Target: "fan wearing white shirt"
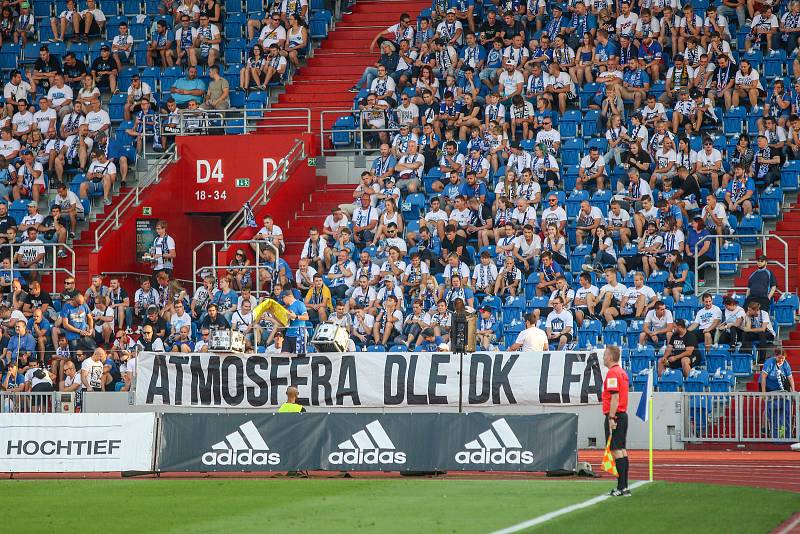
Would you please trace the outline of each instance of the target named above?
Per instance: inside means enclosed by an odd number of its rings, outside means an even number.
[[[694,319],[688,327],[689,331],[698,330],[698,334],[702,333],[704,338],[707,351],[713,343],[716,330],[722,319],[722,312],[717,306],[713,304],[713,297],[709,294],[705,294],[702,298],[703,307],[697,311]]]
[[[498,270],[496,264],[492,261],[491,254],[485,249],[480,255],[480,262],[474,266],[472,276],[473,286],[476,292],[481,292],[491,295],[494,291],[494,286],[498,276]]]
[[[597,206],[592,206],[588,200],[581,201],[581,206],[576,218],[577,222],[576,238],[579,245],[582,245],[587,238],[594,235],[596,230],[602,223],[604,218],[601,210]]]
[[[745,311],[731,296],[726,296],[723,300],[724,309],[722,310],[723,316],[722,320],[717,328],[717,342],[721,344],[736,345],[742,334],[741,326],[745,317]]]
[[[665,302],[658,300],[654,305],[653,309],[649,310],[646,315],[644,321],[643,330],[639,337],[639,345],[649,345],[660,347],[668,343],[672,335],[674,324],[674,318],[672,312],[666,308]]]
[[[656,295],[653,289],[648,286],[644,285],[644,274],[638,271],[634,276],[634,286],[627,289],[627,291],[620,304],[621,317],[626,319],[633,318],[641,318],[645,317],[646,313],[655,303]]]
[[[573,336],[573,326],[574,324],[572,315],[569,311],[565,309],[563,300],[560,296],[553,299],[553,309],[548,315],[546,319],[546,335],[550,343],[557,343],[557,350],[563,350],[567,343],[571,343]]]
[[[586,316],[596,316],[596,307],[599,302],[599,288],[591,283],[591,275],[587,272],[581,272],[579,279],[579,287],[574,291],[573,304],[576,321],[579,327],[583,325],[583,322]]]

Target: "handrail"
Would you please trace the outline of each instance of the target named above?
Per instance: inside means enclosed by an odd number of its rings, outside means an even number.
[[[76,270],[76,262],[74,249],[68,245],[60,243],[39,243],[30,246],[40,246],[46,249],[44,263],[44,267],[33,267],[22,269],[15,265],[15,249],[19,249],[28,246],[25,241],[18,243],[0,245],[0,248],[10,248],[10,276],[13,281],[15,271],[22,272],[33,271],[31,272],[51,273],[52,277],[52,289],[51,293],[56,293],[58,290],[56,286],[56,273],[64,273],[68,276],[74,277]],[[57,253],[61,250],[66,251],[71,258],[71,269],[57,266],[58,260]],[[52,265],[46,266],[48,258],[50,259]],[[47,249],[53,249],[49,255]]]
[[[148,273],[144,273],[133,271],[101,271],[100,274],[104,277],[112,277],[116,276],[125,278],[130,277],[134,277],[151,278],[153,274],[152,272]],[[184,282],[188,284],[192,284],[192,281],[188,279],[177,278],[171,275],[170,280],[176,280],[180,282]]]
[[[120,221],[129,210],[139,205],[141,194],[151,185],[160,181],[161,177],[161,171],[170,164],[178,160],[177,147],[174,145],[164,152],[159,154],[159,157],[153,161],[148,171],[143,178],[138,180],[136,186],[116,204],[106,218],[99,224],[95,230],[95,243],[94,252],[100,251],[101,246],[101,241],[108,233],[119,228]]]
[[[249,134],[261,130],[268,130],[272,128],[302,128],[307,133],[311,133],[312,121],[312,113],[310,108],[299,107],[275,109],[267,108],[232,108],[221,110],[212,110],[198,109],[194,111],[182,111],[175,116],[165,113],[160,113],[158,117],[161,125],[161,137],[165,135],[164,126],[169,125],[177,131],[165,134],[169,137],[174,136],[188,136],[213,135],[219,129],[227,135],[234,134]],[[141,153],[145,156],[159,152],[147,151],[148,140],[152,141],[153,133],[151,129],[147,129],[144,134],[144,140]],[[288,124],[266,124],[271,121],[295,121]],[[289,117],[276,115],[283,112],[293,112]],[[227,131],[234,128],[241,129],[236,132]],[[177,117],[177,123],[173,122]]]
[[[254,212],[258,208],[267,204],[269,200],[269,195],[277,182],[285,182],[288,178],[289,170],[299,161],[305,159],[306,155],[305,148],[305,142],[301,139],[295,139],[295,143],[289,151],[278,163],[275,170],[268,176],[264,178],[263,182],[254,192],[242,208],[235,214],[231,218],[224,228],[223,233],[224,241],[228,242],[233,233],[247,223],[247,216],[248,208]]]
[[[376,150],[364,147],[364,140],[365,134],[374,134],[383,132],[390,133],[398,132],[398,128],[385,128],[379,129],[369,128],[365,129],[363,125],[363,120],[358,120],[354,128],[325,128],[325,121],[332,114],[336,114],[337,116],[348,115],[354,116],[369,113],[368,111],[350,108],[351,109],[327,110],[320,110],[320,148],[322,156],[334,153],[361,153]],[[326,148],[325,137],[336,133],[353,134],[353,146]]]
[[[205,241],[196,246],[193,251],[193,280],[191,281],[193,289],[193,295],[196,291],[198,286],[198,280],[204,270],[209,269],[216,271],[220,269],[228,269],[232,266],[229,264],[222,265],[218,263],[218,245],[222,245],[219,250],[227,250],[231,245],[244,244],[249,246],[256,243],[259,248],[263,246],[272,249],[275,254],[275,262],[277,266],[280,259],[280,251],[275,245],[267,241],[239,240],[214,240],[212,241]],[[260,256],[260,249],[256,253],[256,262],[248,266],[238,266],[237,269],[251,269],[255,270],[255,275],[253,278],[255,285],[252,292],[255,296],[259,296],[261,292],[260,273],[260,269],[264,267],[257,262]],[[208,246],[212,246],[212,265],[208,265],[198,266],[198,255],[199,251]]]
[[[707,266],[716,266],[716,285],[714,289],[717,293],[721,289],[728,290],[745,289],[745,287],[731,286],[733,287],[721,287],[719,265],[721,263],[720,256],[720,246],[719,242],[721,239],[725,241],[744,238],[754,238],[761,239],[761,247],[762,251],[766,251],[766,247],[767,239],[775,239],[783,244],[784,252],[784,262],[768,260],[768,263],[782,267],[784,272],[784,277],[783,292],[790,292],[788,277],[788,242],[779,236],[772,234],[742,234],[728,235],[710,234],[700,239],[695,246],[694,264],[695,282],[699,281],[699,268]],[[715,259],[698,262],[697,251],[703,242],[714,240],[717,242],[715,248]],[[723,262],[727,264],[746,265],[752,265],[752,262],[741,260],[726,260]]]

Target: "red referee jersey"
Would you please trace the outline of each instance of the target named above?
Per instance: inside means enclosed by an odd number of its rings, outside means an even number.
[[[628,375],[620,365],[616,364],[609,369],[603,385],[602,400],[602,407],[604,415],[609,413],[612,393],[617,392],[619,399],[617,412],[627,412],[629,387],[629,382]]]

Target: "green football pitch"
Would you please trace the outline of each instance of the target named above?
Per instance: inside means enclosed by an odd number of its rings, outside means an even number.
[[[487,533],[515,525],[559,509],[597,497],[612,488],[612,480],[526,480],[414,479],[385,478],[375,479],[214,479],[38,480],[7,480],[0,482],[0,494],[6,504],[15,503],[15,512],[3,514],[3,531],[24,533],[47,532],[166,532],[217,533],[263,532]],[[636,489],[633,497],[609,499],[533,527],[525,532],[603,533],[647,532],[766,533],[800,509],[800,494],[743,487],[657,482]]]

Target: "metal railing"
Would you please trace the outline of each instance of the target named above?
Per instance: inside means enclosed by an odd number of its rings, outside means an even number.
[[[290,172],[298,162],[306,159],[305,142],[301,139],[296,139],[291,149],[278,163],[275,169],[269,176],[265,177],[263,183],[256,189],[243,207],[235,214],[231,218],[223,230],[224,241],[228,241],[234,232],[247,224],[248,212],[247,206],[248,204],[252,213],[269,202],[269,196],[276,184],[286,182]]]
[[[280,253],[277,247],[270,242],[258,240],[227,240],[223,241],[205,241],[199,244],[193,251],[193,278],[192,282],[193,294],[202,283],[203,275],[210,270],[216,278],[220,277],[216,274],[220,270],[227,271],[228,269],[243,270],[253,270],[252,279],[252,294],[257,297],[264,293],[261,289],[261,271],[265,267],[258,263],[261,247],[273,250],[275,257],[275,264],[279,266]],[[244,266],[232,266],[228,264],[219,264],[218,260],[220,251],[228,250],[231,245],[247,245],[248,249],[252,245],[257,245],[255,264]],[[198,256],[206,247],[211,247],[211,265],[198,265]]]
[[[342,109],[338,110],[321,110],[320,115],[320,148],[322,157],[336,153],[349,153],[362,155],[366,152],[371,152],[377,150],[377,145],[372,148],[365,146],[365,138],[374,134],[385,133],[392,134],[398,132],[398,128],[386,128],[378,129],[365,127],[366,117],[371,112],[354,109]],[[342,116],[353,116],[356,123],[353,128],[332,127],[325,128],[326,120],[335,124],[336,119]],[[337,136],[347,136],[347,142],[337,141]],[[335,118],[331,121],[332,114]],[[326,144],[326,139],[331,142]],[[337,142],[342,144],[336,146]]]
[[[768,443],[800,441],[800,394],[787,392],[754,393],[750,392],[720,393],[684,393],[682,397],[683,431],[681,439],[688,442],[764,442]]]
[[[40,243],[29,245],[24,241],[17,243],[0,245],[0,247],[6,248],[10,248],[10,276],[13,281],[15,271],[16,273],[26,273],[35,272],[41,274],[51,274],[52,293],[58,292],[56,274],[59,273],[74,277],[76,269],[76,261],[74,249],[68,245],[60,243]],[[21,268],[16,264],[15,257],[21,248],[41,247],[45,249],[45,256],[40,266]],[[66,253],[70,263],[70,268],[58,266],[58,260],[57,253],[62,250]]]
[[[69,413],[75,411],[75,392],[0,392],[0,413]]]
[[[134,271],[101,271],[100,273],[103,277],[118,278],[128,278],[132,277],[137,278],[150,278],[153,276],[153,272],[148,272],[146,273]],[[192,284],[192,280],[179,278],[171,275],[170,280],[174,280],[188,284]]]
[[[747,286],[738,286],[722,287],[720,281],[720,264],[753,266],[753,261],[743,260],[721,259],[721,245],[726,241],[734,241],[744,239],[761,239],[761,250],[766,252],[768,239],[776,240],[783,245],[784,252],[783,261],[769,260],[768,264],[774,265],[783,268],[783,286],[778,288],[778,292],[790,292],[788,271],[789,263],[789,249],[787,241],[777,235],[771,234],[742,234],[726,235],[710,234],[700,239],[695,246],[694,271],[696,284],[700,279],[699,272],[702,267],[715,267],[715,286],[711,288],[706,278],[704,290],[717,292],[747,289]],[[704,242],[713,242],[715,246],[715,259],[700,261],[696,254]]]
[[[107,234],[119,228],[121,220],[129,210],[140,205],[142,193],[153,184],[160,182],[161,178],[161,172],[169,165],[178,159],[177,150],[174,144],[151,162],[147,172],[142,178],[137,180],[137,185],[126,195],[113,206],[112,210],[100,224],[95,228],[95,253],[101,249],[101,242]]]
[[[245,135],[260,131],[267,131],[273,128],[298,128],[307,133],[311,133],[312,121],[311,109],[301,107],[274,109],[268,108],[232,108],[221,110],[208,110],[198,109],[194,111],[183,110],[174,116],[162,113],[158,116],[161,126],[160,136],[164,137],[213,135]],[[142,154],[145,157],[160,153],[148,148],[148,144],[151,144],[154,133],[150,128],[143,133]],[[165,133],[164,126],[170,126],[170,131]]]

